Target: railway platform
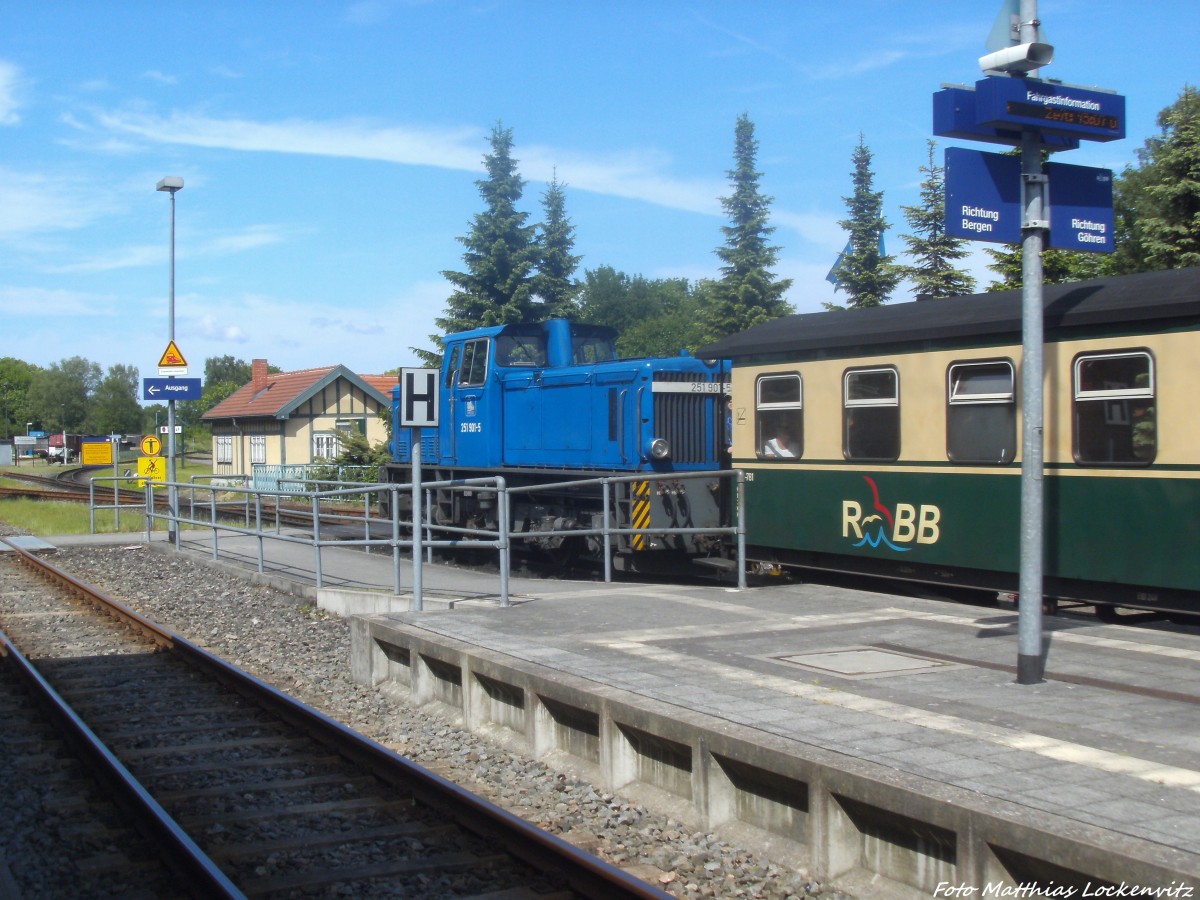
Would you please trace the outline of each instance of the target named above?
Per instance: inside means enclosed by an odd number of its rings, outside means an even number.
[[[1014,605],[970,606],[818,584],[780,584],[741,590],[720,586],[555,581],[512,577],[509,609],[496,603],[495,577],[436,564],[425,569],[426,609],[415,613],[392,589],[392,559],[339,547],[325,556],[326,604],[351,618],[354,678],[438,707],[465,726],[698,828],[755,844],[767,857],[805,869],[860,897],[1189,897],[1200,891],[1200,628],[1159,622],[1112,625],[1070,610],[1045,618],[1045,682],[1016,685],[1017,615]],[[311,554],[297,545],[270,544],[267,578],[314,596]],[[230,542],[220,565],[253,569],[256,555]],[[183,552],[205,558],[206,544],[186,539]]]

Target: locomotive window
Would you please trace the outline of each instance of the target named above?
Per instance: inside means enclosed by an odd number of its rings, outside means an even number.
[[[802,381],[798,374],[761,376],[756,382],[756,441],[757,455],[761,458],[797,458],[803,454],[803,435]]]
[[[487,365],[488,339],[477,339],[464,344],[462,366],[459,378],[459,384],[465,386],[475,386],[484,384],[486,379]]]
[[[572,342],[573,363],[579,365],[614,360],[616,355],[612,340],[606,337],[573,335]]]
[[[844,416],[843,429],[845,458],[852,460],[896,460],[900,455],[900,427],[898,381],[898,373],[892,368],[848,370],[844,377]]]
[[[981,464],[1009,464],[1015,459],[1016,430],[1015,374],[1012,363],[1007,361],[952,364],[948,370],[947,454],[951,462]]]
[[[457,376],[458,366],[458,362],[460,351],[460,345],[455,344],[452,349],[449,366],[447,367],[445,379],[445,387],[452,387]]]
[[[1120,353],[1076,357],[1073,368],[1074,408],[1074,449],[1076,461],[1083,465],[1148,465],[1154,460],[1157,449],[1154,360],[1146,350]]]
[[[540,335],[501,334],[497,339],[496,353],[498,366],[536,367],[545,366],[547,357],[545,338]]]

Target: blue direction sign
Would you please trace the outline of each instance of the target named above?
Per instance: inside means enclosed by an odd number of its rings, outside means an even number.
[[[160,401],[179,400],[199,400],[202,396],[202,379],[196,378],[158,377],[160,378],[145,377],[143,381],[143,399]]]
[[[978,125],[1007,130],[1035,129],[1043,135],[1054,134],[1087,140],[1108,141],[1125,138],[1125,96],[1035,79],[990,76],[976,83],[976,121]]]
[[[1049,162],[1044,168],[1048,177],[1050,229],[1048,243],[1051,248],[1080,251],[1111,253],[1115,248],[1114,236],[1113,179],[1111,170]]]
[[[1020,160],[1016,157],[961,148],[947,148],[945,152],[945,224],[947,234],[952,237],[1008,243],[1020,243],[1022,218]]]

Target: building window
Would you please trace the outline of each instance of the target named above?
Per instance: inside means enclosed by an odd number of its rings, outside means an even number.
[[[266,464],[266,437],[263,435],[251,435],[249,439],[250,449],[250,460],[251,464]]]
[[[1007,464],[1014,460],[1016,445],[1016,411],[1014,366],[1008,361],[951,364],[948,370],[947,454],[952,463]]]
[[[233,440],[232,435],[217,435],[215,438],[215,460],[217,464],[232,464],[233,460]]]
[[[898,458],[900,451],[900,418],[897,370],[891,368],[848,370],[844,376],[844,455],[849,460],[891,461]]]
[[[312,454],[313,460],[332,460],[341,453],[341,437],[338,433],[324,432],[313,434]]]
[[[761,458],[799,458],[803,452],[803,427],[802,380],[798,373],[760,376],[756,382],[756,443],[757,455]]]
[[[1155,458],[1157,450],[1154,360],[1148,351],[1132,351],[1118,353],[1081,355],[1075,359],[1073,369],[1074,450],[1076,461],[1083,465],[1149,465]]]

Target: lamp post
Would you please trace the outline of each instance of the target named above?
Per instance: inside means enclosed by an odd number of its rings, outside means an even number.
[[[175,194],[184,187],[184,180],[180,177],[169,176],[163,178],[158,182],[155,190],[169,192],[171,200],[170,234],[169,293],[169,340],[173,343],[175,339]],[[177,545],[177,501],[174,422],[175,418],[175,401],[173,397],[168,399],[168,421],[167,466],[169,518],[168,539]]]

